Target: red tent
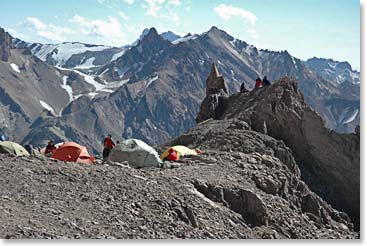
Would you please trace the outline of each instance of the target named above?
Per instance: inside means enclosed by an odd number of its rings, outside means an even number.
[[[76,162],[88,164],[94,164],[94,157],[89,155],[88,151],[87,151],[86,147],[85,147],[73,142],[66,142],[57,148],[51,157],[62,161],[72,162]]]

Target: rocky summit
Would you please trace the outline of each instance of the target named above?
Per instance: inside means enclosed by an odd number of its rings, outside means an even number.
[[[271,86],[229,96],[220,93],[206,96],[217,100],[204,100],[197,125],[187,132],[157,148],[160,153],[168,146],[179,144],[204,151],[201,155],[185,157],[176,162],[165,162],[161,168],[135,169],[124,163],[107,162],[89,166],[75,163],[67,163],[41,157],[16,157],[0,154],[0,238],[122,238],[127,239],[160,238],[251,239],[280,239],[284,238],[301,239],[321,238],[326,239],[352,239],[359,238],[356,209],[359,203],[353,205],[353,201],[359,201],[359,192],[347,193],[353,189],[359,189],[359,134],[341,135],[325,129],[320,117],[306,106],[295,82],[289,79],[282,79]],[[349,202],[342,206],[338,201]],[[344,189],[340,188],[344,180]]]

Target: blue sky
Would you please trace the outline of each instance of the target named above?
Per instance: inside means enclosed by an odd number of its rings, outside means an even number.
[[[303,59],[307,59],[315,56],[350,62],[354,69],[360,69],[360,0],[185,0],[34,0],[14,0],[1,2],[2,14],[0,25],[13,35],[27,41],[47,43],[54,43],[68,41],[74,41],[115,46],[120,46],[131,43],[140,35],[144,28],[154,26],[161,32],[169,30],[181,35],[189,33],[202,33],[215,26],[226,31],[233,36],[261,48],[273,50],[288,50],[293,56]]]

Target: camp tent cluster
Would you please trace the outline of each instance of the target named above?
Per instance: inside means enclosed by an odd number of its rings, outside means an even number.
[[[162,161],[169,155],[169,149],[171,148],[175,150],[178,158],[189,155],[198,155],[197,151],[193,150],[181,145],[173,146],[166,150],[159,156],[156,150],[141,140],[135,139],[127,139],[113,148],[108,158],[109,161],[116,162],[122,162],[127,161],[131,167],[137,168],[148,167],[159,167],[162,165]],[[63,142],[55,145],[56,149],[50,157],[61,161],[72,162],[76,162],[90,165],[95,163],[95,158],[89,154],[87,148],[74,142]],[[29,156],[30,154],[25,148],[14,142],[4,141],[0,143],[0,153],[6,153],[18,156]],[[46,148],[42,148],[41,154],[44,154]]]

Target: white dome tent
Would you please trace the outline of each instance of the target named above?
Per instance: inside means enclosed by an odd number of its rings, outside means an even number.
[[[131,167],[137,168],[146,167],[160,167],[162,163],[156,150],[144,142],[140,140],[136,139],[128,139],[117,145],[112,149],[110,154],[108,160],[115,162],[120,162],[127,161]]]

